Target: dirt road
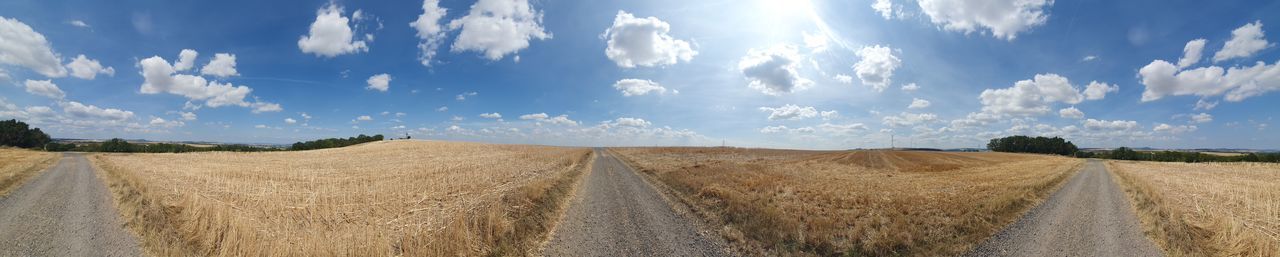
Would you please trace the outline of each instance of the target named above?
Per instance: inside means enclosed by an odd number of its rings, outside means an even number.
[[[1124,192],[1113,180],[1101,161],[1089,160],[1081,171],[1067,182],[1061,189],[1054,193],[1041,205],[1034,208],[1019,220],[974,249],[968,256],[1160,256],[1161,252],[1144,234]]]
[[[563,219],[552,234],[550,240],[543,250],[543,255],[550,256],[724,256],[722,244],[715,240],[716,235],[710,232],[699,232],[693,221],[675,212],[658,191],[636,173],[606,151],[598,149],[594,152],[596,157],[591,171],[580,186]]]
[[[47,171],[23,185],[5,198],[0,198],[0,256],[139,256],[138,244],[135,238],[122,227],[108,191],[83,155],[78,153],[64,153],[60,161]]]

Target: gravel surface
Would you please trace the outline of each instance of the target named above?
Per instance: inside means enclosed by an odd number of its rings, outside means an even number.
[[[591,171],[580,186],[563,219],[551,234],[551,239],[543,249],[543,255],[550,256],[725,256],[723,244],[716,241],[716,235],[711,232],[699,231],[692,219],[676,213],[657,190],[631,169],[606,151],[598,149],[594,152],[596,157]]]
[[[1090,159],[1083,169],[1043,203],[1034,208],[1019,220],[974,249],[966,256],[1160,256],[1161,252],[1144,234],[1126,196],[1100,161]]]
[[[136,239],[122,227],[108,191],[102,181],[97,177],[88,161],[79,153],[64,153],[62,159],[48,171],[29,181],[6,197],[0,199],[0,256],[141,256]]]

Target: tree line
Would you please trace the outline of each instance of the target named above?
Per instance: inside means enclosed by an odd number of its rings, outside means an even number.
[[[1049,138],[1043,137],[1031,137],[1019,135],[993,139],[988,143],[987,148],[992,151],[1001,152],[1031,153],[1052,154],[1085,158],[1170,162],[1186,162],[1190,163],[1203,162],[1280,162],[1280,153],[1247,153],[1239,155],[1218,155],[1195,152],[1169,151],[1136,151],[1127,147],[1122,147],[1108,151],[1100,151],[1096,152],[1082,151],[1069,141],[1058,137]]]
[[[1059,137],[1045,138],[1047,137],[1029,137],[1019,135],[993,139],[989,142],[987,146],[991,151],[1002,152],[1032,153],[1051,154],[1070,156],[1074,156],[1079,150],[1074,144]]]
[[[342,138],[332,138],[293,143],[289,148],[266,147],[237,144],[205,146],[197,146],[185,144],[163,143],[132,143],[120,138],[115,138],[101,142],[77,143],[63,143],[53,142],[52,138],[37,128],[32,127],[24,122],[13,119],[0,121],[0,146],[6,146],[58,152],[69,151],[93,152],[138,153],[177,153],[219,151],[242,152],[253,152],[295,150],[307,150],[340,147],[383,140],[383,135],[366,136],[362,134],[356,137]]]
[[[41,147],[53,140],[38,128],[33,128],[24,123],[14,119],[0,121],[0,145],[24,148],[36,148]]]
[[[309,141],[293,143],[288,150],[309,150],[329,148],[342,147],[364,143],[368,142],[381,141],[385,138],[380,134],[372,136],[369,136],[362,134],[355,137],[350,137],[345,139],[341,138],[331,138]]]

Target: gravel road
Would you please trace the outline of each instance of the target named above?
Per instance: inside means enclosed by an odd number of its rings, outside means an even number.
[[[141,256],[136,239],[122,227],[108,191],[103,183],[95,174],[87,159],[81,153],[64,153],[60,161],[49,170],[29,181],[6,197],[0,199],[0,256]]]
[[[658,191],[630,168],[604,150],[596,149],[594,163],[591,171],[580,186],[563,219],[551,234],[551,238],[543,250],[543,255],[550,256],[725,256],[724,249],[713,232],[700,232],[692,220],[675,212]]]
[[[1143,233],[1139,222],[1121,188],[1114,182],[1101,161],[1089,160],[1081,171],[1040,205],[1034,208],[1019,220],[974,249],[966,256],[1160,256],[1161,252]]]

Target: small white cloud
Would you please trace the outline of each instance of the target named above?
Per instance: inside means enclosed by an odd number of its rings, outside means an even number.
[[[198,56],[198,52],[194,50],[190,49],[181,50],[178,58],[173,65],[173,69],[176,71],[185,71],[193,68],[195,64],[195,60]]]
[[[671,65],[682,61],[689,62],[697,53],[687,41],[676,39],[669,35],[670,29],[669,24],[655,17],[638,18],[629,13],[620,10],[617,14],[613,23],[601,36],[606,40],[607,46],[605,50],[606,56],[620,67],[627,68],[633,68],[638,66],[649,67]]]
[[[994,1],[947,0],[919,0],[918,4],[924,14],[928,16],[933,24],[938,25],[947,30],[963,32],[967,34],[979,31],[989,31],[994,37],[1009,40],[1015,39],[1018,34],[1029,30],[1046,22],[1049,16],[1045,11],[1055,2],[1050,0]]]
[[[802,107],[791,104],[787,104],[780,107],[760,107],[759,110],[771,113],[767,116],[769,120],[798,120],[816,117],[820,113],[813,107]]]
[[[408,25],[416,30],[416,34],[420,41],[418,45],[419,51],[418,60],[425,66],[430,67],[435,56],[438,48],[443,42],[446,36],[443,24],[439,21],[447,14],[447,9],[439,6],[439,0],[423,0],[423,12],[419,17]]]
[[[1201,113],[1197,114],[1194,114],[1190,116],[1192,124],[1193,123],[1207,123],[1212,121],[1213,119],[1212,115],[1205,113]]]
[[[547,40],[551,38],[552,34],[545,31],[541,24],[542,18],[542,13],[531,6],[527,0],[479,0],[471,6],[468,15],[449,22],[449,29],[454,30],[461,29],[452,46],[452,51],[475,51],[482,52],[487,59],[497,61],[509,54],[514,54],[528,47],[531,39]]]
[[[821,116],[823,120],[830,120],[838,118],[840,116],[838,112],[834,110],[829,110],[831,111],[824,111],[820,112],[820,116]]]
[[[81,20],[72,20],[68,21],[68,25],[69,24],[76,27],[85,28],[91,28],[91,26],[85,22]]]
[[[645,120],[638,118],[622,117],[618,118],[614,121],[614,125],[618,126],[639,127],[641,128],[650,126],[652,124]]]
[[[1205,99],[1201,99],[1196,102],[1196,103],[1193,109],[1194,110],[1211,110],[1216,107],[1219,103],[1218,101],[1212,101],[1212,102],[1204,100]]]
[[[1223,48],[1214,54],[1213,61],[1218,62],[1235,58],[1242,58],[1251,56],[1264,49],[1275,45],[1269,42],[1265,39],[1261,21],[1259,20],[1253,23],[1247,24],[1232,31],[1232,38],[1224,44]]]
[[[1106,94],[1112,92],[1117,92],[1120,88],[1116,85],[1110,85],[1105,83],[1101,83],[1096,81],[1092,81],[1086,88],[1083,92],[1086,100],[1099,100],[1104,99]]]
[[[1178,67],[1181,69],[1189,67],[1200,61],[1202,54],[1203,49],[1207,42],[1206,39],[1201,38],[1187,42],[1184,48],[1184,53],[1182,58],[1178,60]]]
[[[1196,131],[1198,128],[1194,125],[1177,125],[1177,126],[1161,123],[1154,127],[1153,131],[1161,133],[1177,134],[1181,134],[1183,133]]]
[[[479,94],[476,92],[468,92],[466,93],[459,94],[455,96],[455,100],[459,101],[463,101],[467,99],[467,97],[475,96]]]
[[[522,115],[518,119],[525,120],[541,120],[546,119],[550,116],[549,115],[545,113],[538,113],[534,114],[530,114]]]
[[[1083,57],[1081,61],[1083,62],[1087,62],[1092,61],[1098,59],[1098,57],[1094,55],[1089,55],[1084,57]]]
[[[665,94],[668,90],[654,81],[638,79],[623,79],[616,82],[613,87],[623,93],[623,95],[627,97],[644,95],[654,91],[658,94]]]
[[[332,2],[318,9],[315,21],[310,26],[308,34],[301,36],[297,44],[301,52],[323,57],[333,57],[344,54],[369,51],[365,40],[354,40],[355,33],[350,24],[351,19],[344,17],[342,7]],[[357,14],[361,12],[357,10]]]
[[[920,89],[920,87],[915,83],[909,83],[901,86],[901,90],[905,92],[914,92]]]
[[[268,126],[261,124],[257,124],[259,125],[255,125],[254,128],[261,129],[267,129],[268,127]]]
[[[910,109],[921,109],[929,107],[932,104],[928,101],[923,99],[916,98],[913,98],[912,102],[911,103],[908,107]]]
[[[102,108],[92,105],[86,105],[73,101],[69,101],[62,104],[63,112],[75,118],[90,119],[99,119],[117,121],[124,121],[134,117],[134,113],[130,111],[126,111],[112,108]]]
[[[1063,118],[1080,119],[1084,118],[1084,113],[1078,109],[1074,107],[1064,108],[1059,110],[1059,116]]]
[[[503,116],[499,113],[493,112],[495,113],[483,113],[479,115],[480,117],[484,118],[497,119],[501,119],[502,117]]]
[[[837,74],[832,78],[839,82],[845,84],[851,84],[853,80],[851,76],[843,74]]]
[[[62,99],[65,97],[65,93],[56,85],[49,80],[26,80],[24,83],[26,92],[36,95],[43,96],[55,99]]]
[[[379,91],[383,92],[387,92],[389,88],[389,84],[392,78],[389,74],[384,73],[380,74],[374,75],[366,80],[368,85],[366,89]]]
[[[372,121],[373,119],[371,116],[367,115],[362,115],[360,116],[359,116],[354,120],[359,121]]]
[[[886,46],[873,45],[861,48],[855,54],[862,59],[854,65],[855,75],[861,80],[862,84],[873,87],[876,91],[881,92],[889,86],[894,72],[897,68],[901,67],[902,63],[900,59],[893,55],[893,50]]]
[[[239,74],[236,69],[236,56],[232,54],[222,53],[217,53],[211,61],[202,67],[200,71],[202,75],[209,75],[226,78],[227,77],[238,76]]]
[[[105,74],[109,76],[114,76],[115,72],[114,68],[110,67],[105,67],[100,64],[99,61],[87,58],[84,54],[79,55],[65,66],[71,70],[71,76],[82,79],[89,80],[95,79],[97,74]]]
[[[930,113],[915,113],[903,112],[898,115],[886,116],[882,118],[883,125],[894,127],[909,127],[921,124],[932,122],[937,120],[937,115]]]
[[[297,122],[298,121],[292,118],[285,118],[284,121],[287,124],[296,124]]]
[[[187,121],[192,121],[197,120],[197,116],[195,113],[191,112],[180,112],[179,115],[180,115],[182,120]]]
[[[435,110],[438,112],[445,112],[449,110],[450,109],[446,106],[442,106],[438,108]]]

